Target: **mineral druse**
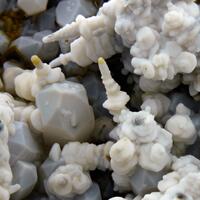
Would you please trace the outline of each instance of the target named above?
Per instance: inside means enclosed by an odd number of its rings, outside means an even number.
[[[197,1],[189,0],[111,0],[107,1],[99,0],[0,0],[0,63],[2,67],[0,71],[0,200],[200,200],[200,103],[200,72],[199,68],[200,36],[200,8]]]

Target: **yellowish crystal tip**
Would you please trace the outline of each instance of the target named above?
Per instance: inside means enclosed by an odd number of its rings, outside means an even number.
[[[42,62],[40,58],[36,55],[35,55],[31,57],[31,60],[34,66],[37,66],[41,64]]]
[[[106,64],[105,60],[101,57],[98,59],[98,64]]]

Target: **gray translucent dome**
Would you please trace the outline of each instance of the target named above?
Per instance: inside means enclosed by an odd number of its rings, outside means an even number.
[[[20,200],[22,199],[32,192],[37,181],[38,179],[36,166],[31,163],[29,163],[21,161],[17,161],[17,162],[13,168],[12,167],[13,177],[13,183],[18,184],[21,186],[20,190],[13,194],[11,199],[14,200]]]
[[[41,114],[42,126],[43,126],[42,130],[44,139],[47,144],[52,144],[56,142],[62,144],[64,144],[69,141],[75,141],[77,140],[81,142],[89,139],[90,135],[94,128],[94,116],[92,108],[89,104],[88,101],[85,89],[81,84],[73,82],[66,81],[62,83],[56,83],[46,87],[46,88],[39,92],[39,93],[36,97],[36,104]]]
[[[34,162],[40,160],[40,159],[42,155],[42,150],[36,139],[33,136],[29,129],[29,128],[27,124],[23,122],[19,122],[15,121],[14,126],[15,124],[15,134],[10,136],[8,142],[9,150],[11,155],[10,162],[11,166],[14,166],[18,160],[19,161]]]
[[[86,17],[88,17],[94,15],[96,12],[97,11],[92,2],[87,0],[63,0],[65,1],[60,1],[56,9],[56,19],[57,23],[61,26],[63,26],[70,23],[74,21],[77,16],[78,15],[82,15]]]

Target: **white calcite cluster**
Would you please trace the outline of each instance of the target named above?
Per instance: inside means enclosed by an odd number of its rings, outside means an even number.
[[[10,157],[10,154],[8,146],[8,141],[9,135],[14,134],[15,131],[14,126],[14,113],[13,108],[14,106],[12,102],[12,96],[6,93],[1,93],[0,96],[0,153],[0,199],[3,200],[8,200],[10,199],[10,195],[20,189],[20,186],[16,184],[17,185],[12,185],[13,174],[12,173],[9,161]]]
[[[94,170],[97,168],[101,170],[111,169],[110,168],[110,158],[109,153],[111,148],[113,144],[113,142],[108,142],[104,144],[98,145],[88,143],[70,142],[64,146],[61,153],[61,157],[65,162],[67,164],[77,164],[83,167],[84,170]]]
[[[172,200],[178,199],[199,200],[200,198],[199,190],[200,184],[200,164],[199,160],[192,156],[186,156],[182,157],[178,158],[180,159],[175,158],[171,168],[172,172],[169,173],[164,176],[162,181],[159,182],[158,187],[159,192],[154,192],[150,194],[145,195],[142,199],[143,200]]]
[[[200,41],[200,6],[193,0],[76,0],[0,0],[0,11],[2,18],[0,22],[0,27],[4,29],[0,35],[0,63],[3,67],[1,71],[0,86],[0,200],[137,200],[200,200],[200,152],[199,148],[200,124],[200,76],[199,63]],[[8,38],[10,27],[12,34],[18,33],[18,24],[22,34]],[[90,16],[97,12],[98,5],[99,9],[96,16]],[[108,59],[109,68],[104,59]],[[58,26],[62,27],[57,31]]]
[[[165,129],[172,133],[174,142],[180,142],[186,144],[193,144],[196,139],[197,135],[197,131],[193,122],[192,123],[191,114],[191,110],[186,107],[182,104],[178,104],[177,108],[176,106],[176,111],[175,115],[171,116],[167,121],[165,125]]]
[[[199,24],[198,20],[200,15],[199,8],[193,1],[154,1],[148,0],[138,1],[112,0],[102,5],[96,17],[85,18],[82,16],[78,16],[75,22],[66,25],[58,31],[50,35],[43,38],[43,42],[51,42],[63,39],[71,41],[71,51],[65,55],[61,54],[60,57],[51,62],[50,65],[55,66],[62,64],[66,65],[68,62],[72,61],[82,66],[86,66],[93,62],[97,62],[98,57],[102,56],[108,58],[117,53],[123,51],[121,48],[116,48],[117,44],[128,47],[133,58],[131,63],[134,69],[134,73],[143,76],[148,79],[157,80],[172,80],[179,73],[187,74],[192,72],[197,66],[197,58],[196,56],[199,51]],[[117,42],[116,37],[120,37],[122,41],[123,45],[119,42]],[[72,39],[78,37],[78,39]]]
[[[64,74],[62,73],[60,68],[56,68],[54,69],[52,68],[48,65],[42,62],[37,56],[33,56],[32,59],[32,63],[35,65],[36,69],[32,70],[26,70],[22,73],[15,77],[15,90],[17,95],[25,100],[34,101],[37,94],[43,87],[47,85],[52,83],[64,81]]]
[[[164,115],[168,113],[168,111],[170,104],[170,99],[166,96],[160,93],[157,93],[153,94],[149,94],[143,95],[143,102],[141,106],[141,109],[144,110],[148,108],[149,106],[151,114],[158,118],[160,118],[164,116]]]
[[[56,196],[64,198],[71,197],[75,195],[82,194],[92,185],[92,182],[90,176],[88,172],[84,172],[81,165],[76,164],[70,164],[62,166],[59,167],[52,173],[47,182],[47,186],[50,193],[54,194]]]
[[[61,64],[65,65],[72,61],[83,67],[97,61],[100,56],[103,56],[104,58],[108,58],[117,53],[121,51],[121,46],[116,43],[115,38],[114,26],[116,18],[118,12],[124,4],[124,0],[113,0],[104,4],[99,10],[97,16],[86,18],[80,15],[76,17],[76,21],[66,25],[58,31],[43,38],[43,42],[47,43],[64,39],[64,40],[73,41],[70,46],[71,48],[70,52],[65,54],[61,54],[57,59],[53,60],[50,64],[50,66],[57,66]]]
[[[132,112],[125,107],[126,104],[129,99],[126,93],[121,91],[119,86],[112,78],[109,71],[108,67],[105,62],[101,57],[99,60],[99,67],[102,75],[102,79],[106,89],[107,95],[107,101],[103,104],[105,108],[107,108],[114,117],[114,121],[116,121],[119,125],[112,131],[111,135],[114,139],[118,140],[111,148],[110,152],[111,162],[111,167],[114,172],[113,177],[115,182],[119,187],[129,180],[125,177],[122,176],[131,176],[134,172],[135,166],[140,165],[144,169],[156,172],[160,171],[170,164],[171,160],[171,156],[170,152],[172,147],[172,137],[171,133],[164,129],[154,120],[154,116],[148,110],[150,107],[143,111],[136,112]]]

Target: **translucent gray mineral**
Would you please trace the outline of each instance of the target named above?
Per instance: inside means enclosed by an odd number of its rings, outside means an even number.
[[[13,175],[13,183],[18,184],[21,186],[20,190],[13,194],[11,199],[14,200],[19,200],[23,199],[33,191],[31,190],[33,190],[38,178],[37,175],[37,170],[35,166],[33,164],[21,161],[17,161],[15,165],[14,165],[12,169]]]
[[[0,55],[4,53],[5,53],[8,48],[10,42],[8,38],[4,33],[0,31]],[[0,8],[1,10],[1,6],[0,4]]]
[[[53,7],[47,10],[47,11],[43,13],[39,16],[38,15],[37,22],[37,27],[38,27],[40,31],[47,30],[55,30],[56,28],[56,20],[55,11],[55,7]]]
[[[106,99],[106,94],[105,89],[101,81],[97,76],[98,75],[93,74],[89,74],[82,79],[82,83],[86,89],[89,101],[93,107],[95,115],[96,116],[103,116],[108,115],[108,113],[106,109],[102,106],[103,103]]]
[[[42,43],[41,42],[36,40],[31,37],[27,36],[22,36],[18,38],[14,41],[13,41],[11,45],[12,47],[16,47],[16,50],[25,58],[23,59],[30,60],[31,56],[33,55],[37,55],[42,46]]]
[[[23,122],[17,122],[16,120],[15,125],[15,134],[10,136],[9,139],[8,144],[11,156],[10,162],[11,166],[13,166],[17,163],[16,162],[20,160],[21,161],[32,162],[37,161],[41,158],[42,150],[41,148],[34,137],[32,135],[27,124]]]
[[[62,165],[66,165],[65,164],[64,160],[62,160],[54,161],[48,158],[48,159],[44,161],[44,162],[40,167],[40,171],[39,169],[42,178],[45,179],[47,179],[53,172],[55,170],[60,166]]]
[[[61,144],[64,144],[69,141],[87,141],[90,137],[91,132],[93,131],[94,125],[94,116],[92,108],[88,102],[87,95],[85,89],[81,84],[67,81],[61,83],[56,83],[48,86],[40,92],[36,97],[36,104],[41,114],[42,130],[44,139],[47,144],[51,144],[57,142]]]
[[[70,23],[74,21],[77,16],[78,15],[80,14],[86,17],[88,17],[94,15],[97,11],[95,7],[92,3],[92,1],[84,0],[72,0],[74,1],[68,0],[63,0],[65,1],[60,1],[56,9],[56,19],[57,23],[61,26],[63,26]]]
[[[162,178],[165,173],[164,171],[156,172],[149,171],[145,170],[140,167],[138,167],[134,173],[134,174],[131,178],[131,184],[133,192],[137,194],[143,194],[156,188],[158,183]]]
[[[41,48],[39,50],[37,55],[44,61],[49,61],[56,57],[58,54],[59,50],[59,46],[57,42],[49,43],[42,43],[42,38],[47,35],[53,32],[49,30],[45,30],[45,31],[38,32],[34,34],[33,39],[39,42],[41,42]]]
[[[0,0],[0,15],[4,10],[5,12],[5,10],[7,6],[7,0]],[[1,39],[0,38],[0,40],[1,40]]]
[[[83,195],[78,196],[73,199],[76,200],[102,200],[101,195],[101,193],[99,187],[95,182]]]
[[[196,112],[200,109],[200,106],[198,102],[194,101],[194,99],[193,99],[189,96],[183,93],[173,93],[173,96],[172,94],[170,98],[171,100],[170,106],[169,108],[169,112],[173,114],[175,113],[177,105],[180,103],[184,104],[187,107],[192,110]]]
[[[3,64],[4,69],[3,78],[5,91],[11,93],[11,94],[15,94],[15,88],[14,83],[15,77],[23,72],[23,69],[20,68],[18,63],[17,63],[13,61],[8,61]]]

